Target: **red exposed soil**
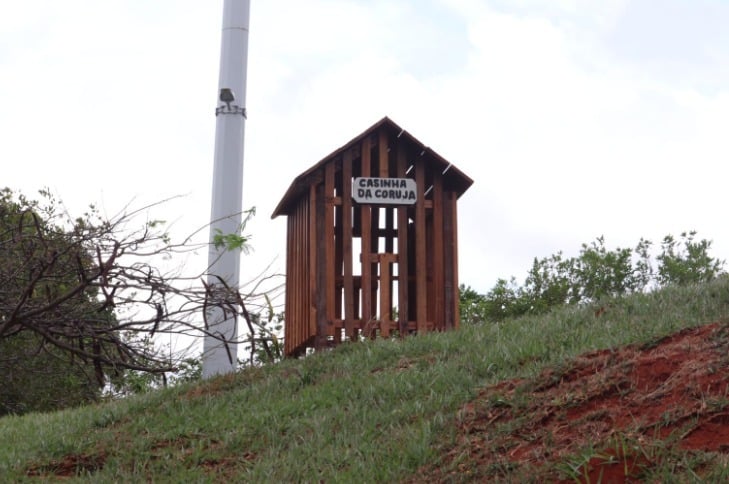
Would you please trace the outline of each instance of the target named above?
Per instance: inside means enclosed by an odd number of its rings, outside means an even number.
[[[649,345],[599,351],[583,355],[560,368],[547,370],[534,380],[507,381],[482,390],[477,398],[462,408],[458,417],[459,426],[454,443],[444,450],[442,461],[436,466],[422,470],[418,478],[430,481],[508,480],[517,475],[550,482],[641,482],[653,468],[677,455],[693,451],[729,453],[729,327],[712,324],[685,330]]]
[[[583,355],[557,368],[551,368],[532,380],[511,380],[483,389],[476,398],[461,409],[457,417],[458,428],[451,444],[442,449],[441,459],[433,465],[422,469],[413,482],[457,482],[462,481],[495,482],[661,482],[650,472],[672,460],[683,461],[687,454],[705,452],[729,462],[729,326],[718,323],[685,330],[647,345],[597,351]],[[91,474],[103,468],[107,456],[102,452],[89,455],[69,455],[59,460],[28,468],[27,477],[62,478]],[[222,457],[197,463],[219,478],[234,476],[238,470],[236,462]],[[152,447],[152,453],[164,453],[168,447],[186,444],[180,441],[161,440]],[[186,396],[196,398],[217,393],[223,389],[216,385]],[[697,460],[692,472],[702,474],[701,462]],[[671,466],[679,472],[686,469],[682,462]],[[256,454],[246,454],[246,460],[256,460]],[[402,361],[402,368],[410,367],[411,361]]]
[[[57,461],[53,461],[47,464],[35,466],[28,469],[26,473],[28,477],[47,477],[51,476],[60,477],[71,477],[90,474],[103,468],[106,458],[105,454],[101,453],[95,455],[77,454],[68,455]]]

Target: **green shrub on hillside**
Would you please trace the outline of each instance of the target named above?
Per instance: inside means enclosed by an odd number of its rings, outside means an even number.
[[[642,238],[634,249],[620,247],[609,251],[602,236],[589,244],[583,244],[579,256],[566,259],[561,251],[541,259],[536,258],[521,287],[513,276],[510,280],[499,279],[493,288],[483,296],[464,284],[460,286],[461,319],[465,323],[493,322],[530,313],[539,314],[562,305],[592,302],[607,298],[642,292],[674,284],[682,285],[690,283],[708,282],[723,273],[724,262],[709,255],[711,240],[695,241],[696,231],[682,233],[679,240],[668,234],[663,240],[660,253],[655,259],[658,265],[654,271],[650,250],[652,243]]]

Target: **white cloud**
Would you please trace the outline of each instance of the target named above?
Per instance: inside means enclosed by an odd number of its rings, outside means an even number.
[[[719,171],[729,155],[724,129],[729,119],[729,92],[716,80],[727,74],[728,43],[702,41],[708,54],[693,62],[693,75],[676,77],[660,67],[678,61],[668,49],[650,55],[647,63],[637,62],[618,45],[629,45],[631,37],[622,37],[628,19],[649,35],[653,26],[636,13],[636,1],[456,0],[406,2],[322,0],[305,2],[274,0],[252,3],[251,17],[244,206],[258,205],[259,213],[254,224],[256,257],[242,260],[249,267],[278,255],[283,268],[284,220],[269,221],[269,215],[293,177],[386,114],[476,180],[460,202],[461,279],[485,292],[498,277],[523,276],[533,257],[580,250],[578,245],[604,233],[609,244],[634,245],[642,235],[657,241],[667,233],[696,228],[701,236],[714,238],[719,256],[729,255],[729,232],[721,221],[723,179]],[[0,18],[0,125],[1,183],[30,192],[47,184],[74,208],[102,199],[112,212],[135,196],[147,201],[189,192],[164,219],[181,219],[180,228],[198,226],[208,218],[222,1],[161,0],[157,2],[71,0],[64,2],[37,1],[17,2]],[[720,8],[713,23],[729,21]],[[683,6],[700,19],[701,7]]]

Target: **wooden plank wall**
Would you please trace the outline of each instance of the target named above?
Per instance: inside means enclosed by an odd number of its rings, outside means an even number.
[[[426,151],[414,152],[397,138],[384,130],[362,139],[361,144],[346,150],[323,166],[320,174],[314,176],[307,195],[302,196],[288,219],[285,348],[286,355],[301,355],[310,347],[320,348],[346,340],[357,340],[360,335],[387,337],[396,329],[402,337],[414,331],[422,333],[432,330],[450,330],[458,327],[457,212],[457,192],[445,189],[442,172],[429,171],[425,159]],[[414,206],[386,206],[358,205],[352,201],[352,178],[360,177],[410,177],[416,180],[418,198]],[[392,305],[398,306],[398,317],[393,321]],[[354,264],[359,264],[359,275],[355,275]],[[380,211],[385,216],[381,228]]]
[[[311,319],[310,310],[311,306],[310,283],[309,275],[312,271],[309,266],[311,245],[308,228],[310,217],[309,199],[305,196],[287,220],[287,270],[286,293],[286,318],[284,348],[287,355],[296,353],[314,334],[309,323]]]

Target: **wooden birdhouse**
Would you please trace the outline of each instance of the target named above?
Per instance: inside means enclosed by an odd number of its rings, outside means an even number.
[[[361,338],[384,337],[458,328],[459,322],[457,215],[457,199],[474,183],[470,178],[386,117],[296,177],[271,216],[287,215],[286,299],[285,304],[285,352],[287,356],[302,355],[309,348],[321,348]]]

